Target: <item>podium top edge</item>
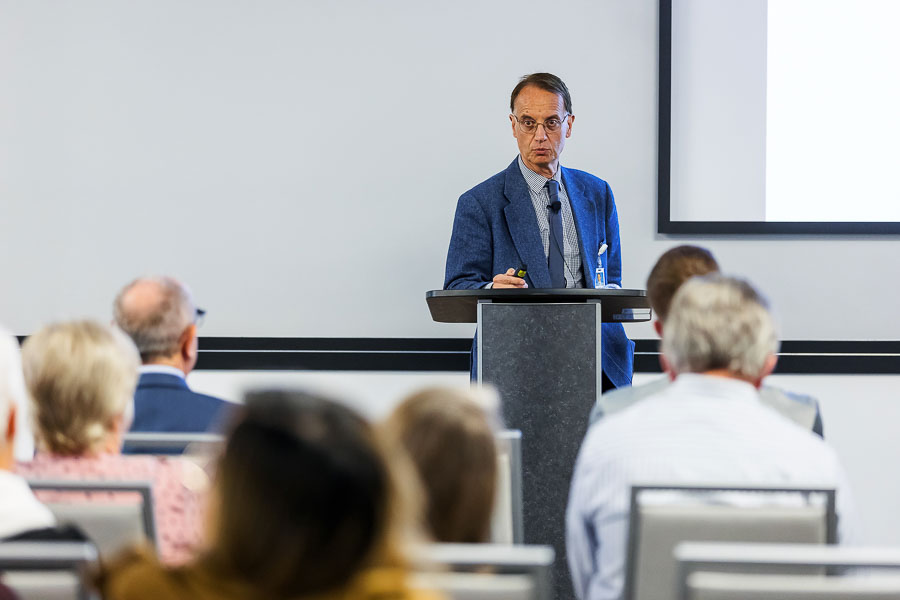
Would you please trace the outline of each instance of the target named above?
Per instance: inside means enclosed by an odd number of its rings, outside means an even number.
[[[530,298],[545,297],[599,298],[610,297],[646,297],[646,290],[613,288],[595,289],[574,288],[562,289],[550,289],[546,288],[534,289],[491,289],[480,288],[478,289],[454,290],[432,290],[425,292],[426,299],[435,298],[460,297],[475,297],[489,299],[495,298],[526,297]]]

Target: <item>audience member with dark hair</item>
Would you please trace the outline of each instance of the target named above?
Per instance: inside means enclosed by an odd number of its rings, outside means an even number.
[[[205,475],[199,467],[185,461],[147,456],[123,456],[121,452],[123,433],[128,430],[139,361],[138,354],[132,342],[117,329],[90,321],[76,321],[48,325],[28,338],[23,347],[23,365],[26,384],[32,403],[38,450],[34,460],[17,464],[16,471],[25,477],[42,479],[150,481],[153,485],[155,518],[162,559],[171,563],[182,562],[191,556],[200,538],[199,494],[205,487]],[[37,496],[47,502],[83,501],[83,493],[40,491]],[[108,502],[119,500],[105,493],[91,495],[91,501]]]
[[[414,463],[425,492],[427,523],[434,539],[439,542],[474,543],[487,542],[490,537],[497,476],[497,454],[495,438],[484,409],[477,404],[471,391],[451,388],[429,388],[410,396],[398,406],[384,425],[389,439],[403,447]]]
[[[209,523],[209,549],[190,565],[174,569],[165,568],[150,558],[138,555],[123,558],[101,575],[100,585],[105,597],[120,600],[155,599],[305,598],[326,599],[405,599],[432,598],[431,594],[409,588],[402,545],[404,511],[398,485],[370,426],[350,409],[324,399],[298,392],[269,391],[248,394],[245,410],[229,436],[218,468]]]
[[[654,326],[658,334],[662,337],[671,302],[679,288],[690,278],[719,272],[719,266],[710,252],[704,248],[688,245],[680,245],[669,250],[660,257],[648,276],[647,285],[647,296],[652,309],[656,316]],[[786,391],[776,387],[765,385],[759,389],[759,400],[801,426],[823,437],[823,425],[817,400],[809,396]],[[662,377],[657,380],[643,385],[623,387],[605,393],[600,397],[592,410],[590,418],[592,424],[604,417],[629,407],[639,400],[663,391],[670,383],[668,377]]]

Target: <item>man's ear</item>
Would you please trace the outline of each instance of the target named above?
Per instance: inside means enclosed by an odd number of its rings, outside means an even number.
[[[760,388],[764,379],[772,373],[773,373],[777,364],[777,354],[770,354],[767,358],[762,372],[758,379],[752,382],[756,388]]]
[[[653,322],[653,326],[657,334],[661,339],[663,335],[663,324],[661,320],[657,319]]]
[[[667,359],[664,354],[660,353],[659,356],[660,365],[664,373],[668,375],[670,381],[674,381],[676,377],[676,373]]]
[[[196,352],[196,345],[197,329],[196,324],[192,324],[187,327],[182,335],[181,346],[181,350],[182,358],[187,359],[191,359],[195,358]]]
[[[16,417],[16,405],[10,405],[8,419],[5,434],[5,439],[8,444],[12,444],[15,437],[17,428]]]

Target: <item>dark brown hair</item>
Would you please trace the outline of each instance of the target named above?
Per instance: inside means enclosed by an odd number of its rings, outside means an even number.
[[[665,321],[673,298],[680,286],[691,277],[720,271],[718,264],[709,251],[701,247],[690,245],[682,245],[673,248],[664,253],[658,260],[650,272],[647,282],[647,296],[652,309],[660,321]]]
[[[564,82],[558,77],[549,73],[533,73],[522,77],[511,93],[510,104],[510,110],[514,113],[514,106],[516,98],[523,89],[528,86],[533,86],[546,91],[558,94],[563,100],[565,111],[570,114],[573,114],[571,97],[568,89]]]
[[[488,541],[496,488],[497,468],[496,442],[485,412],[465,391],[448,388],[429,388],[410,396],[399,405],[386,423],[387,436],[404,447],[416,467],[426,495],[426,520],[433,538],[438,542],[479,543]]]
[[[294,391],[261,391],[247,394],[245,411],[228,438],[218,473],[218,508],[214,547],[206,558],[214,574],[251,583],[265,597],[299,597],[340,587],[367,564],[387,534],[391,499],[391,480],[385,461],[370,426],[350,409],[322,398]]]

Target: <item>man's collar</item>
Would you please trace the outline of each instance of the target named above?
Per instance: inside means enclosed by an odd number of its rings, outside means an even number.
[[[160,374],[173,375],[185,380],[185,373],[179,369],[167,365],[151,364],[147,364],[140,367],[139,372],[141,375],[146,374]]]
[[[550,179],[532,170],[526,166],[520,154],[518,157],[518,162],[520,170],[528,186],[532,192],[537,193],[543,188]],[[561,184],[562,184],[561,175],[561,165],[558,165],[556,172],[552,178]]]

